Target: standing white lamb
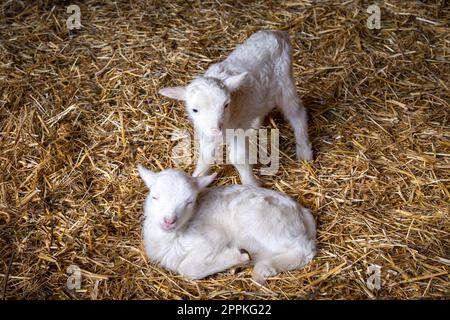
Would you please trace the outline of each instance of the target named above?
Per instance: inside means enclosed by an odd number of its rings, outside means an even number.
[[[205,175],[214,160],[214,151],[218,142],[217,137],[223,137],[225,129],[258,129],[266,115],[275,107],[279,107],[293,128],[296,141],[297,159],[311,160],[313,156],[308,136],[306,111],[296,92],[292,68],[292,49],[287,32],[277,31],[259,31],[254,34],[232,52],[228,58],[222,62],[211,65],[203,76],[198,77],[185,87],[170,87],[161,89],[159,93],[170,98],[185,101],[187,112],[193,123],[199,142],[200,157],[193,175],[198,176]],[[242,183],[258,185],[258,181],[253,174],[252,165],[248,163],[248,141],[227,141],[230,148],[230,159],[240,174]]]
[[[260,283],[264,283],[266,277],[273,276],[280,272],[303,267],[312,259],[316,252],[316,232],[315,221],[309,210],[304,208],[285,194],[250,185],[232,185],[206,189],[216,175],[192,177],[181,171],[170,169],[155,173],[139,166],[140,175],[150,191],[145,201],[143,230],[145,247],[148,257],[152,260],[158,262],[164,267],[192,279],[199,279],[230,268],[234,266],[250,263],[254,264],[253,278]]]

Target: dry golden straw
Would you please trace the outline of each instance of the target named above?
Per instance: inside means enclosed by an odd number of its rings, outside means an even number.
[[[446,1],[381,1],[381,29],[368,30],[366,9],[373,1],[92,1],[47,1],[3,1],[0,10],[0,298],[9,299],[256,299],[286,299],[449,298],[449,232],[450,132],[449,128],[450,74],[450,12]],[[263,127],[280,129],[281,168],[276,176],[262,178],[266,187],[286,192],[312,210],[318,225],[319,253],[310,265],[301,270],[285,273],[269,280],[265,289],[252,282],[250,268],[223,273],[198,281],[189,281],[147,261],[142,250],[141,229],[143,199],[147,191],[135,168],[140,163],[156,170],[175,166],[169,155],[177,142],[170,139],[174,128],[192,129],[181,104],[162,98],[156,91],[163,86],[185,84],[212,64],[226,57],[230,51],[258,29],[288,30],[293,42],[297,89],[309,111],[310,134],[316,158],[312,163],[296,161],[293,132],[277,111],[270,114]],[[67,32],[68,4],[80,5],[82,29]],[[79,291],[66,288],[68,266],[75,265],[81,269],[82,282]],[[220,167],[216,185],[239,183],[237,174],[231,166]],[[368,285],[373,265],[380,266],[381,281],[379,290]],[[193,164],[182,169],[192,172]]]

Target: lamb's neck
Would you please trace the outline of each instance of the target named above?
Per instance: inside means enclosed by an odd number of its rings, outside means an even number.
[[[227,70],[223,64],[224,63],[217,63],[212,65],[211,65],[205,73],[204,75],[205,77],[209,77],[216,78],[223,81],[232,75],[232,73]]]

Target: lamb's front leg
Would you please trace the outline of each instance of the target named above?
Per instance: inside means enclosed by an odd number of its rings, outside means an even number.
[[[196,167],[193,174],[194,177],[202,176],[207,174],[209,168],[214,162],[216,158],[215,152],[217,147],[219,143],[215,138],[205,137],[199,137],[199,155]]]
[[[248,184],[256,186],[260,186],[260,183],[254,174],[252,169],[254,165],[250,161],[249,153],[250,149],[250,143],[251,143],[247,137],[244,139],[234,139],[234,135],[232,139],[227,137],[227,142],[229,145],[229,151],[230,161],[235,167],[238,170],[242,184]],[[258,149],[252,149],[252,153],[253,152]]]
[[[178,272],[185,276],[192,279],[201,279],[210,275],[227,270],[235,266],[246,264],[251,260],[247,253],[243,253],[237,248],[227,248],[211,257],[205,257],[205,251],[200,251],[189,254],[181,263]]]

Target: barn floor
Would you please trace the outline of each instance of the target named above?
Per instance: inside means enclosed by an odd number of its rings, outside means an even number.
[[[296,299],[449,298],[449,192],[450,10],[444,1],[381,1],[381,30],[366,28],[368,1],[290,1],[280,5],[275,2],[191,1],[22,1],[2,1],[0,16],[0,295],[4,299],[255,299]],[[181,104],[159,96],[156,91],[163,86],[184,84],[224,57],[256,30],[269,29],[289,30],[293,42],[297,90],[309,112],[309,130],[316,158],[313,162],[296,161],[293,132],[277,111],[266,119],[264,127],[280,129],[280,169],[275,177],[261,176],[266,187],[286,192],[312,210],[317,221],[319,254],[307,268],[274,276],[263,289],[251,280],[251,268],[218,274],[201,281],[189,281],[146,261],[141,242],[142,205],[147,191],[135,170],[138,163],[154,169],[176,167],[169,156],[177,142],[170,138],[176,128],[192,129]],[[81,10],[81,30],[68,32],[66,7],[77,3]],[[216,185],[239,183],[237,173],[230,167],[220,167]],[[75,291],[66,287],[72,264],[81,270],[81,288]],[[193,165],[183,167],[192,173]]]

